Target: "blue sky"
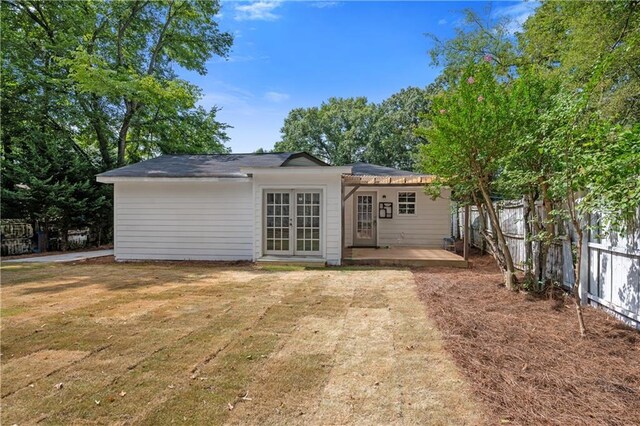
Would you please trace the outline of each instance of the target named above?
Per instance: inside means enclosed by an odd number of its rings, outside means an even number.
[[[235,40],[228,59],[214,58],[207,63],[208,74],[203,76],[180,69],[179,76],[199,86],[204,93],[200,104],[208,108],[215,105],[222,108],[217,118],[235,127],[227,132],[232,139],[229,144],[233,152],[251,152],[261,147],[270,149],[278,139],[284,119],[292,108],[317,106],[330,97],[366,96],[372,102],[379,102],[403,88],[410,86],[424,87],[434,80],[440,70],[431,66],[427,51],[432,44],[424,33],[433,33],[440,38],[451,37],[464,9],[471,8],[486,12],[487,2],[437,2],[415,1],[406,2],[324,1],[223,1],[219,21],[221,29],[234,34]],[[492,2],[492,15],[509,15],[521,23],[537,4],[513,2]]]

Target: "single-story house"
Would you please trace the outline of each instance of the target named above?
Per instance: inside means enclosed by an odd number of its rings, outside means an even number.
[[[397,169],[362,163],[332,167],[308,153],[289,153],[186,155],[166,155],[98,174],[97,181],[114,185],[114,243],[116,260],[209,260],[290,261],[299,260],[337,265],[341,264],[347,251],[355,247],[408,247],[441,248],[443,239],[451,234],[450,192],[443,191],[440,198],[433,200],[424,193],[424,184],[430,182],[431,177]]]

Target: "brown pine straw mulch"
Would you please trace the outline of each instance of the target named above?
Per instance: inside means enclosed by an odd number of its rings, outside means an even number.
[[[591,307],[585,308],[585,319],[588,335],[585,339],[579,338],[575,309],[572,300],[560,295],[554,300],[521,292],[512,292],[501,286],[502,278],[490,256],[476,256],[471,259],[474,265],[472,269],[431,268],[414,270],[418,291],[428,313],[436,322],[443,335],[445,346],[487,408],[491,424],[626,425],[640,425],[640,332],[627,327],[602,311]]]

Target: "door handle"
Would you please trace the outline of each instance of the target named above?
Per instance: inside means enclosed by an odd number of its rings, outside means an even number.
[[[293,221],[291,217],[289,219],[289,227],[293,227]]]

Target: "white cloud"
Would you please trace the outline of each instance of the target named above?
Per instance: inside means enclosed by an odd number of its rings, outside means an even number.
[[[251,91],[246,89],[229,84],[219,80],[215,80],[208,83],[209,87],[207,93],[205,93],[198,103],[207,109],[216,106],[224,108],[233,108],[242,109],[248,107],[253,101],[255,97]]]
[[[441,19],[438,21],[438,25],[446,25],[448,21],[445,19]]]
[[[265,93],[264,98],[272,102],[282,102],[288,100],[290,96],[288,95],[289,94],[272,91],[270,91]]]
[[[341,2],[335,1],[314,1],[309,3],[310,6],[316,8],[331,8],[336,6]]]
[[[523,1],[513,5],[498,8],[493,12],[493,16],[497,18],[506,18],[510,20],[507,30],[512,34],[521,31],[524,23],[535,11],[540,5],[540,1]]]
[[[276,0],[269,1],[261,0],[247,4],[243,4],[235,6],[235,13],[236,11],[235,19],[239,21],[252,21],[258,20],[271,21],[279,19],[281,17],[273,12],[274,10],[281,6],[281,1],[274,1]]]

